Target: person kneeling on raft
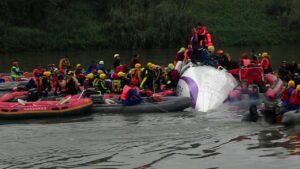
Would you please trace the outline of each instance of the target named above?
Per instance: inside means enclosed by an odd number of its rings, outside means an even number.
[[[142,102],[142,98],[140,97],[138,93],[139,91],[138,87],[136,86],[137,84],[136,80],[131,80],[129,85],[125,85],[122,91],[121,98],[122,102],[124,106],[136,105],[141,103]]]

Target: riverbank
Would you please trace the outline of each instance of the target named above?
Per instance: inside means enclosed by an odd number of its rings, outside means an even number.
[[[299,30],[300,26],[297,19],[297,12],[300,7],[298,1],[294,0],[286,2],[282,2],[275,0],[265,0],[267,1],[254,0],[247,2],[241,0],[229,1],[205,0],[201,1],[191,0],[178,1],[164,0],[160,1],[136,0],[127,1],[107,0],[100,1],[92,0],[88,2],[81,0],[72,1],[66,0],[60,0],[56,1],[46,0],[42,3],[36,0],[32,0],[21,3],[7,0],[2,0],[0,6],[0,33],[0,49],[1,53],[21,51],[49,51],[56,50],[61,51],[72,50],[127,49],[142,49],[179,47],[185,45],[189,39],[191,27],[200,21],[207,25],[214,38],[216,46],[232,46],[288,44],[292,44],[298,41],[300,36]]]

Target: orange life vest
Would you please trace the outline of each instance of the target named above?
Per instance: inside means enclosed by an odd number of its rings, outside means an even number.
[[[121,100],[125,101],[127,97],[127,95],[130,89],[131,89],[133,88],[127,85],[125,85],[122,91],[121,98]]]
[[[270,63],[269,59],[265,58],[264,57],[261,61],[261,66],[262,66],[264,70],[268,69]]]

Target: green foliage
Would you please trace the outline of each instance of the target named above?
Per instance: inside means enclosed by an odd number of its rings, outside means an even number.
[[[87,1],[81,0],[0,0],[0,51],[35,50],[67,50],[99,48],[124,48],[128,49],[141,48],[160,48],[175,47],[186,45],[190,37],[191,27],[199,22],[205,23],[212,34],[216,45],[264,45],[269,44],[292,43],[299,41],[300,15],[300,1],[296,0],[283,1],[281,0],[205,0],[91,0]]]

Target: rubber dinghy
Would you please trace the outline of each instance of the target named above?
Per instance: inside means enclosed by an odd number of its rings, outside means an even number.
[[[209,66],[198,66],[194,67],[191,66],[181,68],[185,70],[181,77],[177,86],[177,96],[183,96],[190,97],[192,101],[192,106],[196,111],[205,112],[210,110],[215,109],[221,105],[227,99],[229,94],[238,84],[234,77],[224,69],[221,66],[217,69],[213,67]]]
[[[157,113],[176,112],[181,111],[191,106],[191,101],[189,97],[165,96],[167,97],[161,97],[161,101],[159,102],[145,102],[141,104],[130,106],[125,106],[121,104],[94,104],[93,107],[93,111],[99,113]]]
[[[85,114],[89,113],[92,107],[92,103],[91,99],[83,98],[79,95],[72,96],[67,96],[60,101],[45,101],[27,102],[18,98],[18,102],[0,102],[0,119],[22,119],[27,118],[58,117],[73,115]]]

